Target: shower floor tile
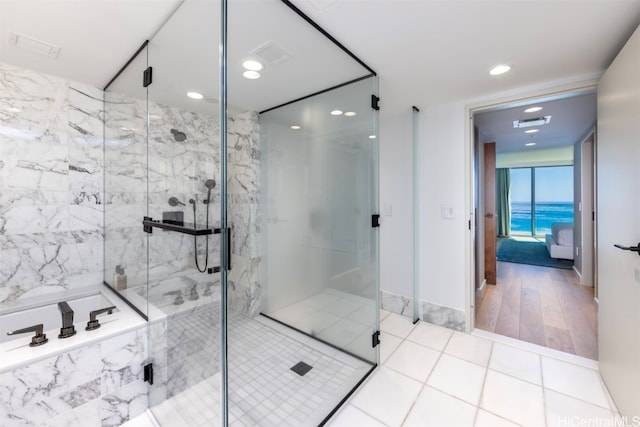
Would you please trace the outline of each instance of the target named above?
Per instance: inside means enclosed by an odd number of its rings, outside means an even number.
[[[317,426],[370,369],[372,365],[350,356],[261,316],[255,319],[232,316],[229,322],[229,425],[234,426]],[[151,409],[160,425],[169,427],[177,425],[200,426],[218,425],[220,418],[220,376],[218,372],[157,405]],[[289,369],[301,361],[313,368],[302,377]]]

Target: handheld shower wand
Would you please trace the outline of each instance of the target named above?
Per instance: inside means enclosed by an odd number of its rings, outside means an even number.
[[[215,187],[216,183],[214,179],[207,179],[205,182],[205,186],[207,189],[207,199],[203,201],[206,205],[207,204],[211,203],[211,190]]]
[[[199,272],[203,273],[207,271],[208,266],[209,246],[209,237],[210,236],[206,235],[205,252],[205,264],[202,270],[200,267],[198,259],[197,248],[197,238],[198,237],[194,236],[194,255],[196,266]],[[207,179],[205,182],[205,186],[207,189],[207,199],[203,201],[206,205],[206,217],[205,221],[207,230],[209,227],[209,207],[212,201],[211,198],[211,190],[215,187],[216,183],[214,179]],[[196,203],[194,199],[190,199],[189,203],[193,205],[194,221],[194,228],[196,223]]]

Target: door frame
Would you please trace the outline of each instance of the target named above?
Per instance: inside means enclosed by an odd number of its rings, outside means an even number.
[[[497,95],[477,100],[465,105],[465,141],[465,161],[466,165],[465,190],[465,209],[468,216],[469,232],[465,247],[465,275],[466,287],[465,298],[466,318],[465,331],[471,333],[475,328],[476,294],[476,286],[479,263],[477,256],[484,247],[479,248],[479,224],[483,221],[478,209],[480,205],[478,201],[478,177],[482,172],[478,170],[479,151],[478,146],[483,144],[476,144],[476,134],[474,126],[474,114],[521,106],[537,102],[544,102],[596,92],[599,78],[595,77],[586,81],[577,81],[558,86],[551,85],[545,88],[537,89],[526,88],[516,93]],[[597,273],[597,255],[594,259],[594,266]]]

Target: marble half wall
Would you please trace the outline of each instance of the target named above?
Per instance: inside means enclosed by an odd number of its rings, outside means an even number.
[[[420,318],[426,322],[441,326],[458,331],[465,331],[466,319],[464,311],[434,304],[420,300],[419,302]],[[381,299],[381,308],[385,310],[411,318],[413,318],[413,299],[382,290],[380,291]]]
[[[102,280],[103,236],[103,149],[103,107],[102,91],[90,86],[0,62],[0,260],[0,310],[17,309],[23,305],[53,302],[77,291],[97,289]]]
[[[39,361],[0,374],[0,424],[4,427],[28,427],[35,426],[58,427],[112,427],[119,426],[145,411],[148,405],[148,383],[144,382],[144,367],[147,350],[147,328],[141,328]]]

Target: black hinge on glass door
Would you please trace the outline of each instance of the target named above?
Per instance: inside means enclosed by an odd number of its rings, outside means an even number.
[[[150,383],[148,384],[153,385],[153,367],[152,363],[150,363],[144,366],[144,381]]]
[[[380,331],[375,331],[372,335],[372,347],[374,348],[380,344]]]
[[[143,87],[148,87],[152,82],[152,67],[148,67],[148,68],[144,70],[143,75]]]
[[[375,95],[371,95],[371,105],[372,109],[376,110],[380,110],[380,108],[379,104],[380,98]]]
[[[372,228],[376,228],[380,226],[380,215],[378,214],[373,214],[371,217],[371,224]]]

